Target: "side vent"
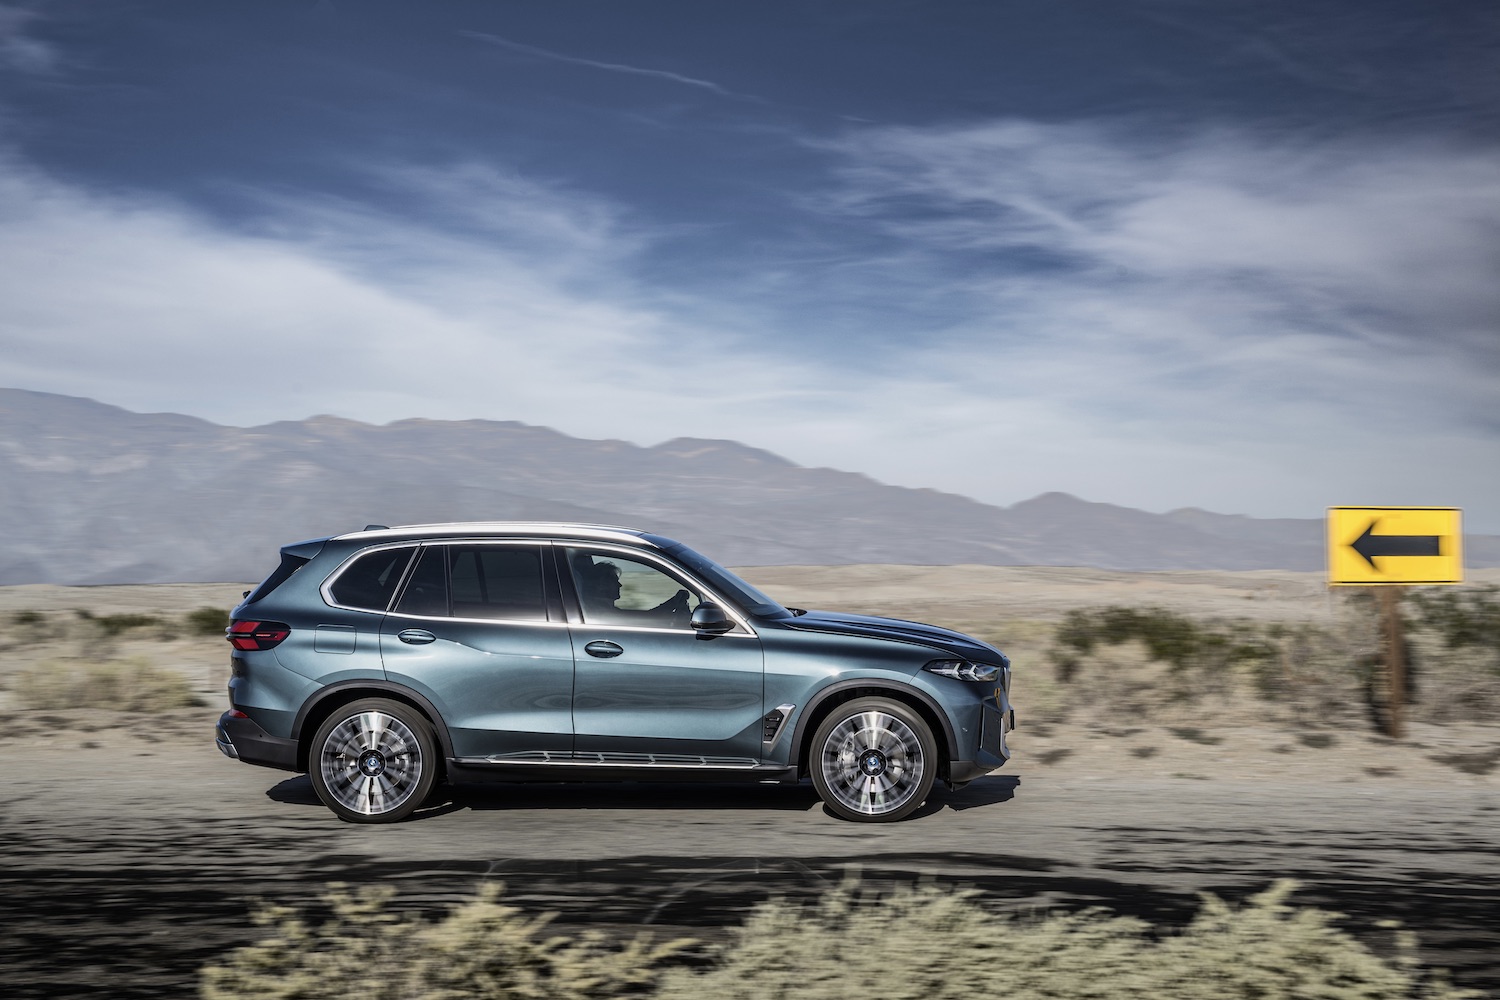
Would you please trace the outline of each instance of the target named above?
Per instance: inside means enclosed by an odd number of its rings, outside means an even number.
[[[785,722],[796,706],[792,704],[784,704],[779,706],[763,718],[763,743],[768,747],[775,743]]]

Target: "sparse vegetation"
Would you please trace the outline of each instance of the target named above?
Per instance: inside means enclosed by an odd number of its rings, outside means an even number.
[[[272,933],[260,943],[233,951],[224,962],[203,968],[200,994],[207,1000],[342,1000],[459,1000],[466,997],[493,1000],[580,1000],[648,994],[662,971],[663,963],[692,942],[682,939],[656,944],[646,934],[620,945],[595,932],[544,936],[552,915],[529,916],[499,900],[501,886],[492,884],[436,922],[397,913],[390,908],[391,890],[367,889],[352,893],[336,885],[322,899],[332,912],[325,922],[312,926],[294,909],[266,905],[253,918]]]
[[[156,666],[144,658],[132,658],[127,660],[47,660],[14,675],[8,685],[22,707],[35,710],[56,710],[99,708],[130,712],[158,712],[192,706],[199,703],[182,674]]]
[[[1375,729],[1383,729],[1387,694],[1375,604],[1367,593],[1354,591],[1341,595],[1337,619],[1327,624],[1191,618],[1163,608],[1105,607],[1073,610],[1059,623],[1046,656],[1052,662],[1054,681],[1067,697],[1054,697],[1056,718],[1080,708],[1132,713],[1136,718],[1159,722],[1212,719],[1212,708],[1304,726],[1347,725],[1364,715]],[[1406,699],[1410,719],[1429,722],[1496,721],[1500,714],[1500,586],[1431,593],[1413,592],[1407,598],[1418,611],[1407,623]]]
[[[1445,589],[1436,591],[1414,590],[1406,598],[1417,614],[1412,623],[1415,627],[1435,633],[1446,649],[1476,648],[1491,654],[1491,668],[1500,672],[1500,586],[1486,585],[1472,588]]]
[[[187,630],[191,635],[221,635],[229,623],[229,612],[217,608],[205,606],[193,610],[186,615],[185,622]]]
[[[1333,924],[1336,914],[1288,904],[1296,884],[1285,880],[1238,907],[1206,895],[1193,922],[1176,934],[1097,908],[1024,921],[990,911],[977,892],[924,885],[881,893],[845,883],[810,905],[775,899],[756,907],[731,942],[708,953],[709,962],[682,963],[683,940],[654,944],[644,937],[616,945],[597,934],[543,936],[549,916],[530,917],[501,901],[494,885],[435,922],[390,911],[391,892],[373,889],[354,894],[337,887],[324,898],[332,915],[316,927],[289,908],[266,906],[255,917],[271,934],[202,970],[201,995],[207,1000],[317,1000],[342,997],[509,1000],[519,998],[570,1000],[636,996],[672,1000],[761,1000],[772,996],[800,1000],[963,1000],[978,996],[1019,996],[1044,1000],[1153,1000],[1347,998],[1351,1000],[1457,1000],[1479,994],[1451,988],[1441,976],[1424,976],[1416,964],[1414,938],[1391,924],[1383,928],[1395,937],[1390,959],[1379,956]]]
[[[149,627],[163,627],[167,623],[157,615],[134,613],[123,613],[96,615],[85,609],[79,609],[74,612],[79,619],[93,624],[107,637],[113,638],[133,629]]]
[[[1070,681],[1081,666],[1080,659],[1102,645],[1117,645],[1135,640],[1143,644],[1151,660],[1167,664],[1174,672],[1184,673],[1265,661],[1274,657],[1275,649],[1266,636],[1247,622],[1203,623],[1159,607],[1136,608],[1113,606],[1069,612],[1056,630],[1053,660],[1061,680]]]

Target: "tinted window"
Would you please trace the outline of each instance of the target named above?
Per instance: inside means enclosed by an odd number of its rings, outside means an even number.
[[[375,550],[360,556],[342,572],[330,587],[329,591],[335,603],[345,606],[385,612],[399,584],[404,571],[414,551],[414,547]]]
[[[593,624],[638,625],[690,629],[690,612],[701,600],[701,596],[682,581],[645,562],[612,553],[567,549],[567,559],[582,606],[584,621]]]
[[[395,609],[398,614],[426,616],[446,616],[450,614],[447,580],[446,546],[427,546],[423,550],[418,562]]]
[[[527,546],[474,546],[448,545],[449,579],[452,616],[466,618],[546,620],[540,549]]]

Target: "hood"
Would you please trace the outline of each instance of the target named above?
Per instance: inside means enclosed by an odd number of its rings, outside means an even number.
[[[989,645],[962,633],[932,625],[890,618],[812,610],[792,619],[784,620],[781,625],[796,630],[883,638],[924,645],[960,658],[996,662],[1004,655]]]

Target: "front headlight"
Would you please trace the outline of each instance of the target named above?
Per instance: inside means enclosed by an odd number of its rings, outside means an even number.
[[[981,682],[992,682],[1001,677],[1004,668],[998,665],[953,659],[931,661],[924,666],[925,670],[944,676],[966,681]]]

